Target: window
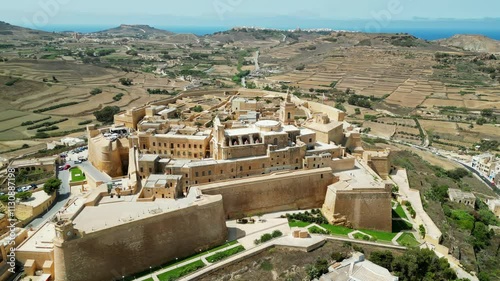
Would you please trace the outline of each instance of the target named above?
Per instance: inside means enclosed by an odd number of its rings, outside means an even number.
[[[321,174],[321,179],[323,179],[323,174]]]
[[[202,175],[204,178],[205,174],[205,171],[202,171]]]
[[[243,167],[241,165],[240,167],[240,171],[243,171]]]
[[[292,113],[288,112],[288,119],[291,119],[291,114]]]
[[[167,143],[164,143],[164,147],[167,147]]]
[[[210,176],[212,174],[211,171],[208,171],[208,175]]]
[[[249,166],[249,170],[251,170],[251,166]]]
[[[186,147],[184,143],[183,146],[184,149]]]
[[[177,148],[180,148],[180,144],[177,144]]]
[[[153,142],[153,146],[156,146],[156,144],[157,143]]]
[[[196,143],[194,146],[195,150],[197,147]]]
[[[195,172],[195,176],[198,177],[199,175],[199,173],[197,172]]]
[[[174,144],[172,142],[170,145],[170,148],[174,149],[172,148],[174,148]]]
[[[188,148],[191,148],[191,144],[190,145],[189,143]]]
[[[140,172],[143,173],[144,171],[143,167],[140,167]]]
[[[298,163],[298,159],[297,158],[295,162],[296,162],[297,165]]]
[[[149,168],[149,173],[152,173],[152,168]]]
[[[262,164],[262,168],[265,168],[265,164]]]

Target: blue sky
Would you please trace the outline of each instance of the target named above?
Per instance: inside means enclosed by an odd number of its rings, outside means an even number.
[[[375,20],[379,22],[404,20],[445,18],[450,19],[467,19],[500,18],[500,1],[496,0],[355,0],[348,1],[342,0],[191,0],[178,1],[164,0],[121,1],[113,0],[34,0],[8,1],[4,0],[0,12],[0,20],[24,26],[53,25],[116,25],[121,23],[136,24],[140,23],[164,26],[170,25],[185,26],[201,25],[220,26],[250,25],[263,26],[269,25],[280,26],[288,26],[296,24],[298,19],[303,24],[310,22],[316,25],[333,20]]]

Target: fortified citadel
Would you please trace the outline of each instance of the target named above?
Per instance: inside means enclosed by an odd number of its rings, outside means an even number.
[[[227,220],[271,212],[319,208],[330,223],[356,228],[392,231],[391,202],[391,185],[386,181],[390,169],[388,162],[389,151],[365,151],[362,146],[359,129],[345,121],[345,113],[323,104],[301,100],[291,94],[244,90],[231,92],[186,92],[173,98],[130,109],[115,116],[115,125],[111,128],[88,127],[89,161],[97,172],[107,175],[109,180],[87,174],[88,184],[92,187],[80,208],[71,215],[59,217],[53,225],[53,253],[36,256],[35,263],[39,269],[49,260],[53,263],[53,272],[56,281],[114,280],[143,271],[171,260],[182,258],[224,243],[228,238]],[[25,253],[27,259],[33,253]]]

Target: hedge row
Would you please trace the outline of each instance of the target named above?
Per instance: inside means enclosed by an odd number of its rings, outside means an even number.
[[[53,117],[49,116],[38,120],[28,121],[22,123],[21,126],[26,126],[33,125],[33,124],[41,122],[52,118]]]
[[[45,127],[49,127],[66,121],[70,119],[67,118],[64,118],[59,120],[51,122],[46,122],[32,126],[31,126],[26,129],[30,130],[33,130]]]
[[[56,109],[63,107],[65,107],[78,104],[78,102],[67,102],[69,103],[64,103],[52,106],[45,108],[39,109],[32,112],[36,113],[40,113]]]

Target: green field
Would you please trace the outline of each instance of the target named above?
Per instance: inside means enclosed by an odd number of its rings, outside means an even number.
[[[397,215],[401,218],[408,219],[408,218],[401,205],[399,204],[398,204],[396,209],[394,210]]]
[[[397,241],[400,245],[410,247],[416,247],[420,245],[420,244],[411,233],[404,233],[399,237]]]
[[[292,227],[298,227],[303,228],[308,226],[312,223],[306,222],[295,220],[291,220],[293,221],[289,221],[289,226]]]
[[[345,227],[341,226],[337,226],[325,224],[322,224],[321,226],[326,229],[332,234],[341,235],[345,235],[346,237],[349,233],[354,231],[355,230]]]
[[[398,233],[393,233],[385,232],[370,230],[359,230],[362,232],[366,234],[370,235],[378,240],[385,241],[391,241],[397,234]]]
[[[174,280],[197,270],[204,267],[206,265],[200,260],[199,260],[192,263],[176,268],[175,269],[161,274],[157,276],[159,280],[163,281],[167,281]]]
[[[78,169],[80,168],[75,167],[75,168],[70,169],[71,175],[71,182],[80,182],[85,180],[86,179],[85,175],[82,170]]]

